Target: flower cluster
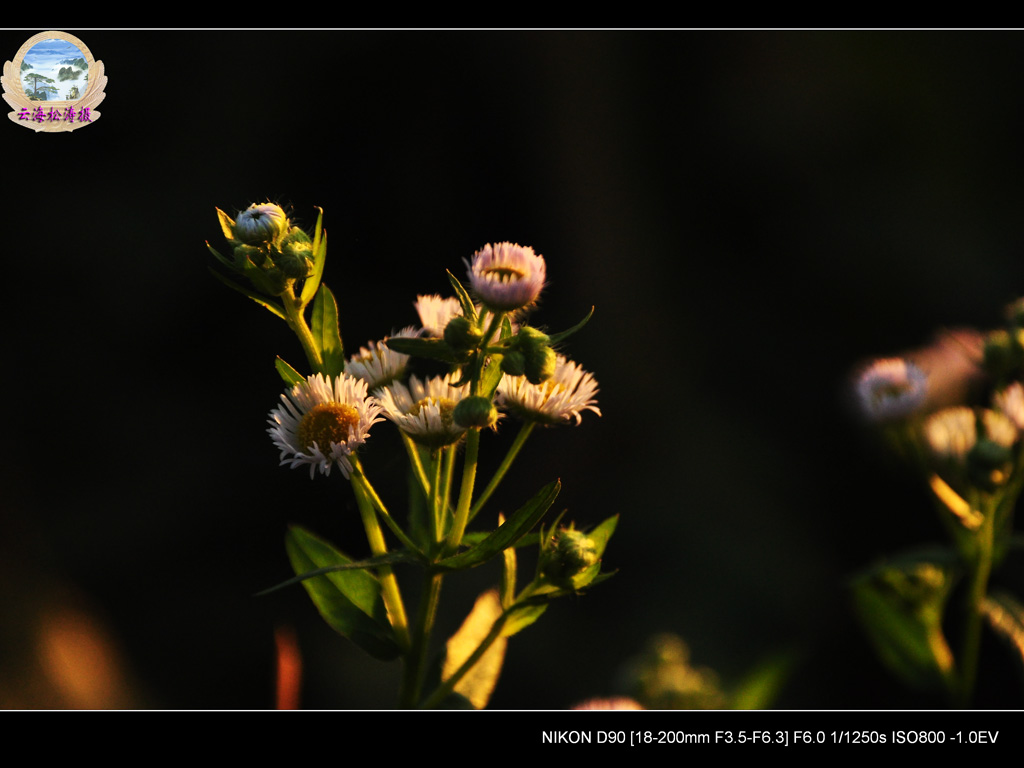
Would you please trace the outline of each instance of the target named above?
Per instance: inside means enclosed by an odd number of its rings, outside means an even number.
[[[466,285],[448,273],[454,295],[422,294],[414,302],[420,321],[347,354],[341,339],[338,302],[322,280],[327,250],[320,214],[312,237],[293,226],[282,208],[270,203],[250,206],[233,218],[218,210],[221,228],[232,249],[228,258],[209,248],[231,275],[217,277],[287,323],[299,340],[311,373],[305,376],[279,356],[274,365],[287,387],[268,417],[269,434],[284,466],[309,469],[310,478],[337,470],[350,484],[372,555],[360,563],[308,531],[293,525],[286,540],[293,569],[328,624],[380,660],[401,657],[406,666],[398,703],[405,708],[446,706],[455,695],[477,707],[484,706],[496,681],[507,638],[536,621],[546,600],[583,591],[603,578],[601,557],[618,521],[615,515],[586,531],[553,523],[532,539],[540,548],[535,576],[517,592],[516,547],[525,545],[554,502],[561,484],[553,479],[531,495],[507,518],[491,512],[478,518],[501,526],[488,532],[467,530],[503,480],[536,425],[580,424],[584,410],[599,414],[596,378],[556,350],[590,318],[565,331],[550,334],[526,323],[547,281],[545,260],[531,248],[505,242],[485,245],[468,260]],[[502,562],[501,589],[483,593],[462,627],[447,642],[441,682],[430,674],[426,656],[443,578],[493,559]],[[409,463],[410,486],[399,495],[410,503],[406,517],[391,514],[392,482],[378,494],[362,452],[377,422],[390,422],[399,432]],[[516,420],[522,425],[486,485],[476,483],[484,432]],[[416,623],[410,623],[394,562],[419,565],[428,577]]]
[[[951,703],[963,707],[970,700],[975,680],[983,619],[987,618],[997,631],[1000,626],[991,613],[1003,604],[986,595],[989,576],[1009,553],[1014,507],[1024,485],[1024,382],[1024,304],[1017,302],[1007,312],[1007,326],[987,333],[965,330],[942,333],[933,344],[900,357],[883,358],[870,363],[853,378],[854,397],[865,420],[877,426],[904,458],[918,471],[951,540],[950,550],[926,557],[914,552],[870,569],[853,581],[854,602],[866,631],[891,669],[911,685],[944,689]],[[966,606],[957,613],[963,624],[961,647],[954,649],[946,639],[946,607],[955,581],[963,574],[968,583]]]

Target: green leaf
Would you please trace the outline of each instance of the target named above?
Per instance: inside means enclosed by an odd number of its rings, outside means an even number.
[[[562,341],[574,334],[585,326],[591,318],[594,312],[594,307],[591,307],[590,311],[584,319],[572,327],[559,333],[549,335],[549,343],[553,345]]]
[[[854,608],[868,636],[882,661],[908,685],[924,689],[933,689],[954,684],[954,659],[942,630],[943,613],[954,579],[950,572],[934,562],[903,559],[899,562],[882,564],[857,577],[852,584]]]
[[[503,564],[501,576],[500,591],[501,603],[503,608],[507,608],[513,604],[515,595],[515,590],[517,578],[517,559],[514,547],[510,547],[503,550]],[[499,513],[498,518],[499,526],[505,523],[504,515]]]
[[[471,612],[457,631],[446,643],[446,654],[441,673],[441,681],[448,680],[474,654],[488,635],[503,612],[496,590],[489,590],[478,597]],[[504,637],[499,636],[460,680],[454,685],[454,691],[469,700],[476,709],[483,709],[487,704],[501,671],[507,642]]]
[[[363,570],[377,567],[383,565],[391,565],[399,563],[405,563],[420,562],[420,557],[405,550],[397,550],[362,561],[327,566],[300,574],[276,585],[256,593],[257,597],[269,594],[318,576],[339,571],[354,570]]]
[[[505,314],[502,319],[501,329],[499,339],[504,341],[512,337],[512,328],[510,319],[508,314]]]
[[[303,376],[279,356],[275,359],[275,368],[287,386],[293,386],[306,380]]]
[[[731,694],[731,708],[737,710],[756,710],[771,709],[782,688],[790,676],[795,665],[795,657],[791,654],[780,654],[764,661],[748,674]]]
[[[610,538],[616,529],[619,518],[619,514],[608,518],[601,523],[594,529],[588,533],[588,537],[594,542],[598,558],[602,557]]]
[[[235,221],[223,211],[218,208],[216,208],[218,219],[224,235],[227,240],[232,242],[235,240],[234,231]]]
[[[327,248],[326,232],[322,232],[322,222],[323,210],[318,208],[318,216],[315,228],[312,247],[313,265],[312,273],[306,278],[300,296],[300,307],[305,307],[314,296],[320,284],[326,260]]]
[[[535,622],[546,610],[549,604],[547,601],[542,602],[536,601],[528,601],[512,606],[507,612],[507,620],[502,629],[502,637],[509,637],[521,631]]]
[[[383,342],[388,348],[400,353],[418,357],[437,360],[453,364],[460,364],[466,362],[467,354],[455,352],[443,339],[403,337],[386,338]]]
[[[479,394],[484,397],[489,398],[493,397],[497,387],[500,383],[502,376],[501,365],[502,355],[498,354],[492,354],[489,359],[486,367],[481,376],[479,388]]]
[[[478,318],[475,306],[468,292],[450,270],[447,273],[451,284],[461,305],[464,316],[472,322],[477,322]]]
[[[220,262],[233,271],[237,271],[237,267],[233,261],[228,259],[223,256],[206,241],[207,248]]]
[[[514,546],[517,541],[528,533],[531,528],[541,519],[551,506],[560,491],[560,481],[555,481],[546,485],[531,499],[478,545],[466,551],[437,562],[437,567],[446,570],[461,570],[477,566],[487,561],[509,547]]]
[[[321,615],[333,629],[354,642],[373,657],[387,660],[397,657],[400,652],[387,618],[378,580],[363,568],[330,572],[302,582]],[[286,537],[286,548],[294,570],[299,576],[321,568],[353,564],[352,560],[325,541],[298,526],[291,526]]]
[[[337,376],[343,372],[345,364],[344,353],[338,322],[338,308],[333,294],[326,285],[321,285],[313,304],[311,329],[314,341],[322,356],[323,366],[321,373],[330,376]]]
[[[209,270],[216,278],[229,287],[254,301],[258,304],[264,307],[280,318],[287,321],[287,318],[282,307],[272,301],[246,289],[230,280],[210,267]]]
[[[1015,653],[1018,662],[1024,665],[1024,607],[1010,594],[1003,592],[997,592],[985,598],[982,604],[982,612],[995,632],[1008,643]]]

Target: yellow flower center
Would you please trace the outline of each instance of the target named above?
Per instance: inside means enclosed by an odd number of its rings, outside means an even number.
[[[483,270],[484,274],[488,276],[496,276],[502,282],[508,282],[512,280],[519,280],[525,278],[526,273],[518,269],[508,266],[502,266],[498,267],[493,267]]]
[[[436,404],[443,425],[446,429],[451,427],[453,423],[453,414],[456,404],[452,399],[443,397],[428,397],[420,400],[413,405],[410,409],[409,414],[414,416],[418,415],[423,408]]]
[[[356,408],[350,405],[334,402],[317,404],[304,415],[297,429],[298,441],[306,451],[311,451],[314,441],[323,453],[329,452],[331,443],[343,444],[348,441],[350,430],[357,429],[359,422],[359,414]]]

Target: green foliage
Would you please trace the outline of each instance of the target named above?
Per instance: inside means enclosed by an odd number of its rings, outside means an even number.
[[[400,650],[389,623],[378,579],[361,567],[350,570],[340,570],[303,581],[303,585],[323,618],[335,631],[351,640],[372,656],[384,660],[398,657]],[[298,526],[291,526],[286,537],[286,548],[295,573],[301,575],[320,568],[352,564],[352,560],[324,540]]]
[[[311,327],[314,343],[322,355],[323,362],[321,373],[328,376],[336,376],[343,372],[345,365],[344,351],[338,323],[338,308],[333,294],[326,285],[321,285],[313,304]]]

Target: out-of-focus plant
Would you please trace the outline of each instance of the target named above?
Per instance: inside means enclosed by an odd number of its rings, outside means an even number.
[[[853,579],[852,592],[856,613],[882,661],[907,684],[918,689],[943,691],[951,706],[968,707],[974,696],[984,626],[1006,641],[1019,661],[1024,661],[1024,611],[1011,593],[991,588],[993,574],[1021,542],[1013,537],[1013,511],[1024,484],[1024,384],[1024,301],[1008,307],[1006,327],[987,333],[964,331],[941,334],[933,345],[904,356],[874,360],[859,370],[853,386],[859,410],[920,479],[947,534],[947,544],[920,548],[872,566]]]
[[[553,598],[582,592],[610,575],[601,571],[601,558],[618,521],[613,515],[589,530],[541,522],[559,494],[560,481],[550,481],[531,495],[521,493],[522,506],[506,517],[485,512],[487,504],[535,428],[580,423],[584,410],[598,414],[596,378],[555,350],[590,318],[563,332],[548,334],[526,323],[546,282],[546,262],[533,249],[506,242],[485,245],[467,261],[469,287],[448,272],[454,296],[420,295],[415,303],[422,327],[407,327],[346,357],[339,327],[338,303],[323,279],[328,244],[320,212],[312,236],[293,224],[279,205],[256,203],[233,218],[218,209],[219,222],[230,249],[228,257],[206,244],[229,275],[211,269],[217,278],[287,323],[301,342],[309,372],[304,374],[279,356],[274,364],[287,389],[269,415],[269,431],[284,466],[308,468],[311,478],[338,470],[354,495],[372,556],[358,561],[300,525],[289,528],[285,545],[296,577],[276,588],[301,582],[327,624],[375,658],[403,660],[404,670],[397,704],[406,708],[485,706],[497,681],[508,638],[536,622]],[[435,664],[427,663],[442,584],[451,575],[492,561],[501,563],[499,586],[482,594]],[[359,455],[374,425],[387,419],[399,430],[411,472],[407,514],[392,514],[392,500],[381,497]],[[493,476],[481,485],[476,474],[484,435],[508,417],[522,424]],[[537,567],[525,585],[519,585],[517,548],[537,546]],[[418,572],[421,583],[418,611],[407,613],[408,584],[398,579],[397,568]],[[445,372],[422,379],[410,371],[411,357],[432,361]],[[470,525],[490,520],[480,531]]]

